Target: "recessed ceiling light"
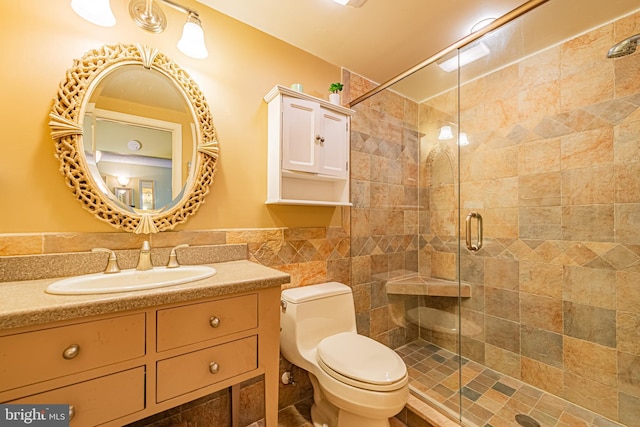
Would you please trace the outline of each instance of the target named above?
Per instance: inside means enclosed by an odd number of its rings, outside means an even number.
[[[439,67],[446,72],[450,72],[475,61],[490,54],[490,50],[484,43],[480,42],[480,43],[466,47],[458,53],[459,54],[441,63],[437,63]]]

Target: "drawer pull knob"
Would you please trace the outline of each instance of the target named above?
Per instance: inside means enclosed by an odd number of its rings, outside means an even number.
[[[63,352],[63,358],[67,360],[70,360],[76,357],[79,353],[80,349],[79,345],[75,344],[74,344],[66,348]]]
[[[220,325],[220,320],[218,317],[214,316],[210,318],[210,323],[211,327],[216,328]]]
[[[209,369],[211,374],[215,374],[219,372],[219,365],[215,362],[211,362],[209,366]]]
[[[73,420],[73,419],[75,416],[75,409],[73,405],[69,405],[69,421]]]

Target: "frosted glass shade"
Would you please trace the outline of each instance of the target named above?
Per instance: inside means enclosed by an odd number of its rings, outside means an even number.
[[[105,27],[113,27],[116,23],[116,19],[112,12],[110,5],[110,0],[71,0],[71,8],[80,16],[84,19],[94,24]]]
[[[186,55],[193,58],[200,59],[206,58],[208,55],[204,40],[204,33],[198,18],[190,14],[184,26],[181,38],[178,42],[177,46],[180,51]]]

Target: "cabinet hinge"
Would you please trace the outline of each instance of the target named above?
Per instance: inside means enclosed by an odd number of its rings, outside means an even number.
[[[349,163],[347,160],[346,165],[346,171],[349,171]]]

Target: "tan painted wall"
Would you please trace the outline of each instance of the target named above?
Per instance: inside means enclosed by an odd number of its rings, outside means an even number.
[[[103,28],[84,21],[71,10],[69,0],[21,0],[0,2],[1,27],[0,72],[0,123],[2,127],[0,166],[0,233],[75,232],[115,232],[111,226],[96,219],[75,200],[58,171],[59,163],[54,157],[53,143],[49,135],[48,115],[60,81],[72,63],[90,49],[113,43],[141,43],[156,47],[175,61],[197,81],[211,108],[221,148],[221,155],[215,180],[205,203],[187,224],[179,226],[177,230],[277,227],[296,227],[340,225],[340,208],[268,207],[264,204],[266,193],[267,110],[262,98],[276,84],[303,83],[306,92],[314,96],[326,97],[329,83],[340,80],[340,68],[195,2],[186,0],[181,3],[200,11],[210,58],[197,60],[186,57],[176,47],[186,16],[170,7],[162,7],[168,19],[168,26],[164,33],[156,35],[141,30],[129,19],[126,0],[111,0],[117,22],[115,27]]]

